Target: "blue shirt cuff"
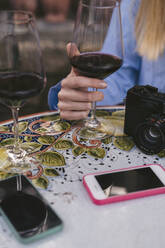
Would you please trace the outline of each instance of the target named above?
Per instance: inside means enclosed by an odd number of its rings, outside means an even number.
[[[58,83],[50,88],[48,94],[48,103],[50,110],[56,110],[59,108],[57,107],[58,101],[58,94],[61,89],[61,82]]]

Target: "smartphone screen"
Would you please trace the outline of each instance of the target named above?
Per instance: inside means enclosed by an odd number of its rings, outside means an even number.
[[[16,176],[9,179],[4,180],[0,182],[0,206],[3,214],[14,229],[21,239],[28,240],[33,240],[39,238],[47,233],[51,233],[57,231],[62,225],[62,221],[58,216],[43,198],[33,185],[29,181],[25,176],[21,176],[22,178],[22,191],[20,192],[17,191],[16,182]]]
[[[126,171],[122,171],[111,173],[106,174],[98,175],[95,176],[96,179],[103,191],[107,198],[108,197],[113,196],[122,195],[139,191],[157,188],[159,187],[163,187],[164,185],[160,180],[155,174],[151,168],[147,167],[148,168],[143,168],[130,170]]]

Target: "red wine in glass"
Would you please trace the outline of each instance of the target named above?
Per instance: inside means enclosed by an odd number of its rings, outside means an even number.
[[[41,93],[44,84],[44,80],[39,74],[31,72],[22,72],[24,73],[16,72],[12,72],[10,73],[6,73],[0,74],[0,97],[4,102],[11,101],[23,101],[37,95]]]
[[[85,76],[93,78],[103,79],[110,75],[120,68],[122,64],[122,59],[116,56],[109,54],[94,52],[88,52],[86,53],[81,53],[80,55],[76,55],[71,58],[70,61],[71,65],[76,69],[77,74],[82,75],[80,76]]]

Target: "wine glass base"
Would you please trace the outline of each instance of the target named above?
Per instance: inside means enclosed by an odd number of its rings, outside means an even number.
[[[36,169],[40,163],[37,159],[37,158],[33,156],[29,156],[29,154],[26,150],[22,149],[19,146],[19,149],[15,149],[15,147],[11,146],[7,148],[0,148],[1,152],[0,157],[0,169],[1,171],[5,171],[7,173],[14,173],[21,174],[26,172],[30,170]]]
[[[80,129],[77,134],[80,138],[91,140],[99,140],[107,138],[112,136],[112,134],[99,131],[99,129],[95,128],[97,129],[85,127],[84,127],[80,128]]]
[[[109,120],[101,119],[96,120],[98,119],[91,120],[90,118],[86,120],[85,119],[84,125],[85,126],[81,127],[77,134],[78,134],[79,137],[82,138],[90,140],[99,140],[107,138],[113,136],[115,129],[113,125],[111,124]]]
[[[101,125],[99,121],[95,118],[94,119],[88,118],[84,121],[84,126],[87,128],[91,129],[91,130],[99,128]]]

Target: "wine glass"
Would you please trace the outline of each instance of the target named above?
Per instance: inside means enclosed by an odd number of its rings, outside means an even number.
[[[34,156],[29,156],[29,151],[27,151],[19,139],[19,135],[18,116],[19,110],[28,99],[41,93],[46,83],[46,78],[43,66],[40,45],[34,17],[32,13],[24,11],[0,11],[0,102],[4,105],[11,109],[14,126],[14,138],[15,140],[14,145],[12,145],[3,150],[4,154],[2,161],[0,161],[0,170],[7,171],[18,174],[17,179],[17,190],[21,191],[22,187],[21,180],[21,174],[31,169],[36,168],[39,162]]]
[[[123,51],[122,30],[121,21],[120,6],[120,2],[116,0],[81,0],[79,4],[75,24],[73,35],[73,40],[70,47],[69,56],[70,62],[73,67],[77,75],[79,75],[94,78],[103,79],[113,73],[121,67],[123,58]],[[108,131],[105,127],[105,121],[104,123],[96,118],[96,105],[95,101],[92,105],[91,114],[84,122],[83,126],[78,133],[80,137],[92,139],[103,139],[113,134],[114,128],[108,121]],[[117,44],[114,44],[114,40],[118,40]]]

